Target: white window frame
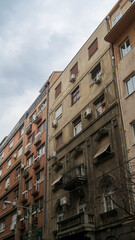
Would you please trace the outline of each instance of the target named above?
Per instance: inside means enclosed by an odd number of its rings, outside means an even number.
[[[0,233],[3,232],[4,232],[5,228],[5,220],[1,220],[0,225]]]
[[[57,120],[61,118],[62,116],[62,105],[60,105],[58,109],[57,107],[57,110],[55,112],[55,119]]]
[[[19,158],[22,154],[22,151],[23,147],[21,146],[18,150],[18,156]]]
[[[135,92],[135,75],[131,76],[126,82],[127,94],[128,96],[134,92]],[[132,90],[133,91],[128,91],[131,89],[128,87],[128,81],[130,83]]]
[[[0,178],[2,175],[2,169],[0,169]]]
[[[95,104],[96,108],[96,111],[97,117],[101,115],[104,111],[103,110],[103,106],[104,104],[106,109],[106,107],[105,98],[103,97]]]
[[[13,140],[15,139],[12,138],[9,143],[9,148],[10,150],[13,146]]]
[[[113,191],[109,191],[106,193],[104,193],[103,198],[104,208],[104,212],[108,212],[113,210],[114,209],[114,205],[113,198],[114,192]],[[108,204],[109,201],[109,206]]]
[[[112,26],[115,26],[118,21],[119,21],[122,16],[122,15],[121,11],[113,20],[112,22]]]
[[[82,130],[82,122],[81,121],[76,125],[74,127],[74,136],[75,136],[81,132]]]
[[[21,168],[19,166],[16,170],[16,179],[20,177],[21,173]]]
[[[45,98],[39,107],[39,111],[43,111],[43,108],[44,110],[47,106],[47,100]]]
[[[4,149],[0,154],[0,162],[4,157]]]
[[[127,38],[120,46],[120,50],[121,58],[123,58],[131,51],[131,47],[129,39]],[[123,45],[125,48],[125,53],[123,53],[122,49]],[[129,46],[127,46],[127,41],[129,41]]]
[[[20,132],[20,138],[24,133],[24,127],[25,126],[21,127]]]
[[[9,159],[7,162],[7,169],[10,168],[12,163],[12,159]]]
[[[27,166],[29,166],[29,167],[33,164],[34,158],[34,154],[32,154],[27,160]]]
[[[39,183],[41,183],[43,180],[44,182],[44,169],[43,169],[38,173],[37,174],[39,174],[39,180],[36,181]],[[36,174],[36,179],[37,179],[37,175]]]
[[[7,178],[5,182],[5,187],[8,188],[10,184],[10,178]]]
[[[38,149],[37,153],[39,153],[37,155],[41,156],[45,154],[45,145],[43,145]]]
[[[135,1],[135,0],[131,0],[131,6]]]

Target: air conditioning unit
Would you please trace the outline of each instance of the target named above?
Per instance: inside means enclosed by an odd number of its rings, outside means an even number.
[[[62,206],[66,205],[70,205],[70,202],[68,197],[64,197],[60,199],[60,205]]]
[[[54,150],[51,155],[51,159],[56,158],[57,158],[57,154]]]
[[[24,164],[21,164],[21,169],[24,169]]]
[[[86,204],[85,204],[81,206],[79,206],[79,213],[87,211],[86,210]]]
[[[57,216],[57,222],[59,222],[63,220],[64,219],[64,215],[62,214],[61,214]]]
[[[13,157],[15,160],[17,158],[17,154],[14,154]]]
[[[53,128],[56,128],[58,124],[58,122],[55,118],[55,120],[53,120],[52,125]]]
[[[70,81],[72,83],[74,83],[76,76],[75,74],[71,74],[69,82]]]
[[[16,224],[14,223],[13,222],[10,226],[10,230],[12,231],[15,230]]]
[[[19,209],[17,212],[17,216],[21,216],[21,211]]]
[[[92,110],[89,108],[87,108],[83,115],[85,119],[90,118],[92,114]]]
[[[94,83],[96,84],[100,84],[101,80],[101,72],[99,72],[94,79]]]

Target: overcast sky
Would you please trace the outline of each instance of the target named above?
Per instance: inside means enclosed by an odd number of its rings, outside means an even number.
[[[7,135],[8,135],[17,122],[39,94],[39,90],[52,72],[53,71],[62,71],[70,61],[111,9],[118,0],[97,0],[93,2],[92,0],[11,0],[0,0],[0,142]]]

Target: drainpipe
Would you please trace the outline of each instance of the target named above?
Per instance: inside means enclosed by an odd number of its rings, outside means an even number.
[[[48,123],[49,107],[49,84],[50,82],[48,81],[45,86],[47,90],[47,104],[46,119],[46,135],[45,150],[45,160],[44,165],[45,163],[44,170],[44,183],[43,198],[43,223],[42,236],[42,240],[45,240],[46,239],[47,223],[47,213],[46,209],[47,193],[47,160],[48,150],[47,152],[48,148]]]

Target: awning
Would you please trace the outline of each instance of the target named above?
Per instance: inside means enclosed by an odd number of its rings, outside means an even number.
[[[95,158],[96,158],[102,154],[107,150],[110,145],[111,144],[108,144],[100,148],[94,157]]]
[[[61,180],[62,176],[61,174],[52,184],[51,186],[55,185],[55,184]]]

